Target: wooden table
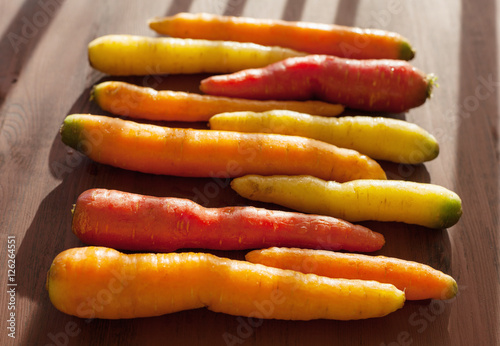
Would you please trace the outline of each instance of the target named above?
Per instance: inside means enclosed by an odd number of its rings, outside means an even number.
[[[2,283],[0,344],[39,345],[143,345],[165,344],[178,345],[327,345],[492,345],[500,343],[499,264],[499,167],[498,120],[499,53],[498,4],[493,0],[430,1],[288,0],[205,0],[123,1],[26,0],[0,2],[0,186]],[[80,193],[89,188],[102,187],[152,195],[197,198],[208,206],[256,204],[239,197],[226,185],[215,188],[212,180],[149,175],[126,171],[94,163],[62,144],[58,132],[62,120],[69,113],[105,113],[89,100],[89,88],[107,77],[92,69],[87,62],[87,43],[99,36],[112,33],[155,35],[145,24],[153,16],[171,15],[181,11],[278,18],[381,28],[398,32],[407,37],[418,50],[413,65],[439,76],[439,86],[426,104],[398,117],[418,124],[433,133],[440,142],[441,151],[438,158],[426,164],[413,166],[382,163],[391,178],[435,183],[456,191],[463,200],[464,215],[458,224],[446,230],[435,230],[395,223],[368,222],[364,224],[385,235],[388,244],[378,253],[428,264],[453,276],[458,281],[458,296],[450,301],[407,302],[404,308],[383,318],[349,322],[319,320],[307,322],[268,320],[250,325],[247,319],[211,312],[205,309],[181,312],[161,317],[113,321],[80,319],[62,314],[51,305],[45,287],[45,276],[53,258],[62,250],[83,245],[71,232],[71,207]],[[156,76],[123,80],[161,88],[195,91],[201,76]],[[15,286],[8,286],[8,241],[15,245]],[[15,312],[15,339],[8,337],[10,312]],[[213,252],[226,257],[242,259],[245,252]]]

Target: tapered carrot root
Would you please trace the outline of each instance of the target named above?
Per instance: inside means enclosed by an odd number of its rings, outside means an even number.
[[[384,244],[383,236],[364,227],[330,217],[249,207],[205,208],[194,202],[186,199],[167,197],[162,198],[102,189],[92,189],[84,192],[78,197],[73,212],[72,230],[85,244],[109,247],[122,250],[165,252],[172,251],[182,248],[198,248],[222,250],[235,250],[279,246],[303,247],[366,252],[379,250]]]
[[[160,37],[150,37],[130,35],[107,35],[94,39],[88,46],[89,63],[92,67],[104,73],[117,76],[130,75],[175,74],[210,73],[228,73],[238,71],[246,68],[261,67],[288,57],[305,55],[306,54],[279,47],[270,47],[247,43],[184,39]]]
[[[384,316],[402,307],[405,299],[404,293],[392,285],[369,281],[334,279],[274,268],[242,261],[231,260],[201,253],[137,254],[127,255],[108,248],[94,247],[68,249],[55,258],[48,273],[46,285],[53,305],[62,312],[83,318],[121,319],[162,315],[179,311],[204,307],[216,312],[258,318],[294,320],[328,319],[349,320]]]
[[[462,205],[460,197],[454,192],[439,185],[406,181],[361,179],[344,183],[340,183],[333,181],[326,181],[310,176],[266,176],[248,175],[231,180],[231,186],[239,195],[253,200],[274,203],[303,212],[327,215],[340,218],[352,222],[356,222],[368,220],[405,222],[436,229],[451,227],[458,222],[462,214]]]
[[[350,108],[369,111],[388,112],[404,112],[421,105],[430,97],[434,83],[434,77],[423,73],[405,61],[393,60],[366,60],[346,59],[333,56],[321,55],[313,55],[304,57],[289,58],[262,68],[249,69],[226,75],[211,76],[201,81],[200,87],[202,91],[208,94],[222,96],[264,100],[268,99],[285,100],[293,99],[298,100],[318,99],[329,103],[338,103]]]
[[[218,113],[249,110],[258,111],[263,111],[275,109],[284,109],[322,116],[336,116],[343,112],[344,108],[342,105],[334,104],[318,101],[275,101],[269,100],[265,101],[241,99],[165,90],[158,91],[152,88],[142,87],[123,82],[112,81],[98,84],[92,90],[92,98],[101,108],[114,114],[141,119],[168,121],[183,121],[187,122],[208,121],[210,117]]]
[[[235,177],[251,173],[267,175],[274,174],[306,174],[341,181],[363,178],[386,179],[385,173],[377,162],[355,151],[341,148],[322,142],[300,137],[268,134],[252,134],[227,131],[200,130],[164,127],[138,123],[110,117],[85,114],[74,114],[66,117],[60,131],[62,140],[67,145],[85,154],[94,161],[122,168],[146,173],[198,177]]]
[[[289,269],[334,278],[373,280],[394,285],[405,293],[407,300],[438,299],[451,299],[457,294],[457,283],[452,277],[427,265],[417,262],[382,256],[373,256],[332,252],[319,250],[279,248],[274,247],[269,249],[251,251],[245,256],[248,261],[283,269]]]
[[[415,53],[408,40],[397,33],[373,29],[364,29],[337,25],[265,19],[225,16],[202,13],[198,14],[180,13],[173,16],[152,19],[149,23],[150,28],[159,33],[175,37],[196,38],[215,40],[226,40],[258,43],[264,45],[273,45],[291,48],[313,54],[321,54],[334,55],[358,59],[377,58],[402,59],[409,60],[413,58]]]
[[[210,129],[249,132],[259,132],[301,136],[320,140],[341,147],[355,150],[374,159],[411,164],[416,164],[435,159],[439,152],[439,145],[436,139],[429,133],[414,123],[385,117],[365,116],[344,116],[336,118],[330,118],[289,111],[276,110],[259,113],[251,112],[237,112],[221,113],[209,118]]]

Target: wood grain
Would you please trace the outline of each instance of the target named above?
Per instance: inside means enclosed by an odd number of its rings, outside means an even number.
[[[429,1],[409,2],[389,0],[377,2],[304,0],[236,0],[98,1],[27,0],[0,3],[0,259],[4,262],[0,274],[4,286],[0,295],[2,325],[0,345],[52,344],[57,345],[156,345],[168,343],[178,345],[329,345],[494,345],[500,343],[499,192],[499,77],[498,28],[499,6],[495,0]],[[418,49],[413,64],[419,68],[437,74],[439,86],[426,104],[405,114],[387,115],[414,122],[433,133],[440,142],[441,152],[436,160],[417,166],[382,163],[390,178],[436,183],[456,191],[463,199],[464,215],[458,224],[446,230],[431,231],[422,227],[393,223],[367,222],[363,224],[385,235],[388,244],[377,253],[427,263],[453,276],[458,281],[459,295],[451,301],[408,302],[403,309],[383,318],[352,322],[320,321],[301,322],[268,320],[258,321],[215,313],[202,309],[153,318],[120,321],[82,320],[62,314],[51,305],[45,287],[45,276],[53,258],[66,248],[83,245],[71,232],[71,207],[80,193],[88,188],[102,187],[152,195],[190,198],[206,206],[244,205],[249,204],[274,208],[278,206],[252,203],[236,195],[225,180],[196,179],[140,174],[94,163],[63,145],[58,134],[59,125],[67,114],[79,112],[106,114],[88,99],[91,85],[110,78],[91,69],[87,61],[86,46],[92,39],[105,34],[124,33],[156,36],[145,24],[150,17],[174,14],[181,11],[203,11],[222,14],[334,23],[392,30],[405,35]],[[16,238],[16,340],[9,338],[5,323],[9,317],[7,287],[7,236]],[[120,79],[149,87],[197,92],[198,83],[204,76],[151,76]],[[245,252],[210,251],[221,256],[243,259]]]

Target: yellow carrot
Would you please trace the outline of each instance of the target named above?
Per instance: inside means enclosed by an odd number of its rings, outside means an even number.
[[[202,253],[135,254],[127,255],[110,248],[94,247],[68,249],[55,258],[48,273],[46,286],[53,305],[62,312],[82,318],[122,319],[163,315],[184,310],[206,307],[211,311],[256,318],[294,320],[328,319],[349,320],[384,316],[402,307],[404,303],[404,293],[393,286],[372,281],[334,279],[274,268],[242,261],[226,259]]]
[[[179,13],[174,16],[155,18],[149,21],[150,28],[161,34],[177,37],[185,37],[218,40],[222,39],[227,40],[246,42],[252,42],[265,45],[274,45],[292,48],[312,54],[322,54],[342,56],[357,59],[379,58],[411,60],[414,56],[415,52],[408,40],[397,33],[375,29],[366,29],[329,24],[287,21],[272,19],[263,19],[217,15],[205,13],[194,14],[188,13]]]
[[[276,109],[286,109],[323,116],[335,116],[343,112],[344,106],[318,101],[270,101],[252,100],[196,94],[177,91],[163,90],[159,91],[151,88],[137,86],[129,83],[113,81],[96,84],[91,93],[91,97],[101,108],[114,114],[140,119],[174,121],[208,121],[210,117],[218,113],[248,110],[261,111]]]
[[[262,67],[289,57],[302,56],[306,54],[284,48],[276,47],[268,47],[250,43],[243,43],[224,41],[215,41],[157,37],[151,37],[128,35],[108,35],[94,39],[88,46],[88,53],[91,66],[104,73],[111,75],[136,75],[169,74],[216,73],[227,73],[255,67]]]
[[[368,179],[363,179],[341,183],[333,181],[327,181],[310,176],[269,176],[247,175],[233,180],[230,185],[238,194],[249,199],[279,204],[299,211],[332,216],[352,222],[368,220],[385,221],[396,221],[420,225],[431,228],[445,228],[450,227],[457,223],[462,214],[461,200],[457,194],[439,185],[406,181],[388,180],[380,181]]]
[[[392,284],[404,292],[407,300],[438,299],[451,299],[457,294],[457,283],[452,277],[427,265],[417,262],[382,256],[372,256],[350,253],[344,253],[320,250],[272,247],[268,249],[251,251],[246,256],[247,261],[282,269],[287,269],[334,278],[369,280]]]
[[[197,177],[219,177],[228,178],[252,173],[265,175],[276,174],[308,174],[328,179],[343,181],[362,178],[386,179],[385,173],[377,162],[355,151],[336,147],[330,144],[301,137],[270,134],[252,134],[227,131],[202,130],[165,127],[128,121],[117,118],[85,114],[74,114],[66,117],[60,131],[63,142],[86,155],[94,161],[125,169],[147,173]]]
[[[275,133],[300,136],[316,139],[338,146],[355,150],[377,160],[386,160],[394,162],[413,164],[420,163],[434,159],[439,154],[439,145],[435,138],[429,133],[415,124],[400,120],[382,117],[362,116],[348,116],[336,118],[328,118],[290,111],[272,110],[264,113],[246,112],[232,112],[218,114],[209,119],[211,129],[234,131]]]

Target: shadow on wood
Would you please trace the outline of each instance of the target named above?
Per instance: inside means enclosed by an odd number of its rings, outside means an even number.
[[[46,2],[42,2],[37,0],[25,0],[17,13],[12,19],[4,34],[0,39],[0,107],[2,106],[12,86],[16,83],[17,79],[23,68],[30,59],[32,54],[52,21],[56,15],[64,0]]]

